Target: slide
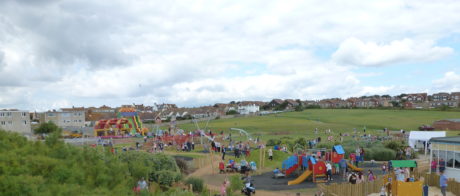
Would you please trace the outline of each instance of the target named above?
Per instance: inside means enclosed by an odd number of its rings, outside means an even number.
[[[354,171],[355,171],[359,172],[363,170],[362,168],[359,168],[349,163],[347,163],[348,167],[352,169]]]
[[[312,172],[311,170],[306,170],[304,173],[294,180],[288,181],[288,185],[293,185],[298,184],[306,180],[308,177],[309,176],[313,173]]]

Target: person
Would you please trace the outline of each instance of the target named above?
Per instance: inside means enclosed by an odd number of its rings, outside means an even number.
[[[440,171],[440,179],[439,184],[441,188],[441,192],[443,196],[446,196],[447,182],[448,180],[444,173],[444,170]]]
[[[337,175],[340,174],[340,168],[339,163],[334,163],[335,169],[335,173],[333,173]]]
[[[269,160],[272,161],[273,159],[273,152],[271,148],[269,149],[268,150]]]
[[[358,173],[357,182],[355,183],[360,184],[358,183],[363,183],[365,181],[364,176],[362,172],[360,172]]]
[[[386,175],[387,171],[387,164],[384,162],[382,165],[382,174],[385,175]]]
[[[431,172],[436,172],[437,170],[437,160],[435,159],[433,159],[431,163]]]
[[[144,136],[144,143],[148,142],[147,141],[147,136]]]
[[[139,150],[140,144],[139,142],[136,142],[136,149]]]
[[[371,182],[375,180],[375,177],[372,171],[370,170],[368,170],[368,181]]]
[[[412,148],[408,147],[406,149],[406,160],[412,159],[411,158],[411,149]]]
[[[226,150],[225,146],[223,144],[222,146],[222,150],[221,148],[222,156],[222,160],[225,160]]]
[[[379,196],[386,196],[386,190],[385,185],[383,185],[379,194],[381,195]]]
[[[225,173],[225,165],[223,161],[219,162],[219,173]]]
[[[396,168],[396,172],[394,173],[396,173],[396,177],[398,181],[400,181],[404,182],[405,177],[404,172],[405,171],[401,168]]]
[[[224,181],[221,186],[220,189],[221,196],[226,196],[227,194],[226,195],[227,183],[228,185],[227,179],[225,180]]]
[[[445,170],[446,164],[443,158],[441,158],[439,162],[439,171],[442,172]]]
[[[347,163],[345,159],[343,159],[339,161],[339,164],[341,168],[340,170],[342,173],[343,178],[345,179],[346,177]]]
[[[356,167],[360,167],[358,166],[359,164],[359,162],[361,158],[360,155],[361,157],[360,151],[361,153],[361,150],[358,146],[356,150],[355,149],[355,154],[356,158],[355,159],[355,163]]]
[[[274,170],[273,171],[274,175],[278,175],[276,174],[280,173],[280,171],[278,167]]]
[[[361,146],[360,151],[360,161],[363,162],[364,162],[364,160],[365,152],[363,148]]]
[[[357,182],[357,177],[355,173],[354,173],[350,174],[350,175],[348,179],[351,184],[356,184]]]
[[[139,186],[140,190],[145,190],[143,189],[147,190],[148,188],[147,182],[145,180],[143,176],[139,182],[138,180],[138,188]]]
[[[329,161],[326,163],[326,173],[327,181],[331,181],[333,180],[332,177],[332,167]]]

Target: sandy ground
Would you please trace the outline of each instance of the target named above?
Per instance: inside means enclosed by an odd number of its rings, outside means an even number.
[[[440,189],[436,187],[430,186],[429,189],[429,196],[442,196]],[[447,196],[454,196],[456,195],[450,192],[447,192]],[[372,193],[374,194],[370,194],[369,196],[381,196],[377,193]]]

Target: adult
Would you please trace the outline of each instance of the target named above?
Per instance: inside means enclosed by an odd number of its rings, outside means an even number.
[[[225,146],[223,144],[222,146],[222,150],[221,148],[222,156],[222,160],[225,160],[226,150]]]
[[[271,148],[268,149],[269,160],[272,161],[273,159],[273,152]]]
[[[361,151],[361,150],[358,146],[357,149],[355,151],[356,160],[355,161],[356,166],[358,167],[360,159],[361,159],[361,153],[360,155]]]
[[[439,162],[439,170],[440,172],[444,172],[446,167],[446,163],[442,157]]]
[[[352,184],[356,184],[357,182],[357,177],[355,173],[354,173],[350,174],[350,175],[348,179],[348,181]]]
[[[220,189],[221,196],[226,196],[227,194],[226,195],[227,184],[228,184],[227,180],[224,180],[224,181],[221,186]]]
[[[358,174],[357,181],[358,185],[360,183],[363,183],[365,181],[364,176],[362,172],[359,172]]]
[[[437,170],[437,165],[438,167],[437,163],[437,160],[435,159],[433,159],[431,163],[431,172],[436,172]]]
[[[340,168],[341,168],[340,170],[343,177],[345,180],[346,176],[347,164],[345,159],[343,159],[339,161]]]
[[[443,196],[446,196],[447,182],[448,180],[444,173],[444,169],[443,171],[440,171],[440,179],[439,184],[441,188],[441,192]]]
[[[385,162],[383,163],[381,169],[382,167],[382,174],[385,175],[386,175],[387,171],[388,167],[387,169],[387,165]]]
[[[364,162],[365,151],[363,147],[361,147],[360,150],[360,161],[363,162]]]
[[[396,179],[399,181],[400,181],[404,182],[405,180],[404,170],[401,168],[396,168],[396,173],[395,171],[396,175]]]
[[[329,161],[326,163],[326,173],[327,181],[331,181],[333,180],[332,177],[332,167]]]
[[[405,155],[406,153],[406,160],[412,159],[411,158],[411,149],[412,148],[408,147],[406,149]]]

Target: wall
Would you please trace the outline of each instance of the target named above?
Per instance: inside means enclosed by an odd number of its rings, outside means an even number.
[[[0,111],[0,128],[6,130],[16,132],[23,134],[31,134],[31,129],[29,112],[27,111]]]

